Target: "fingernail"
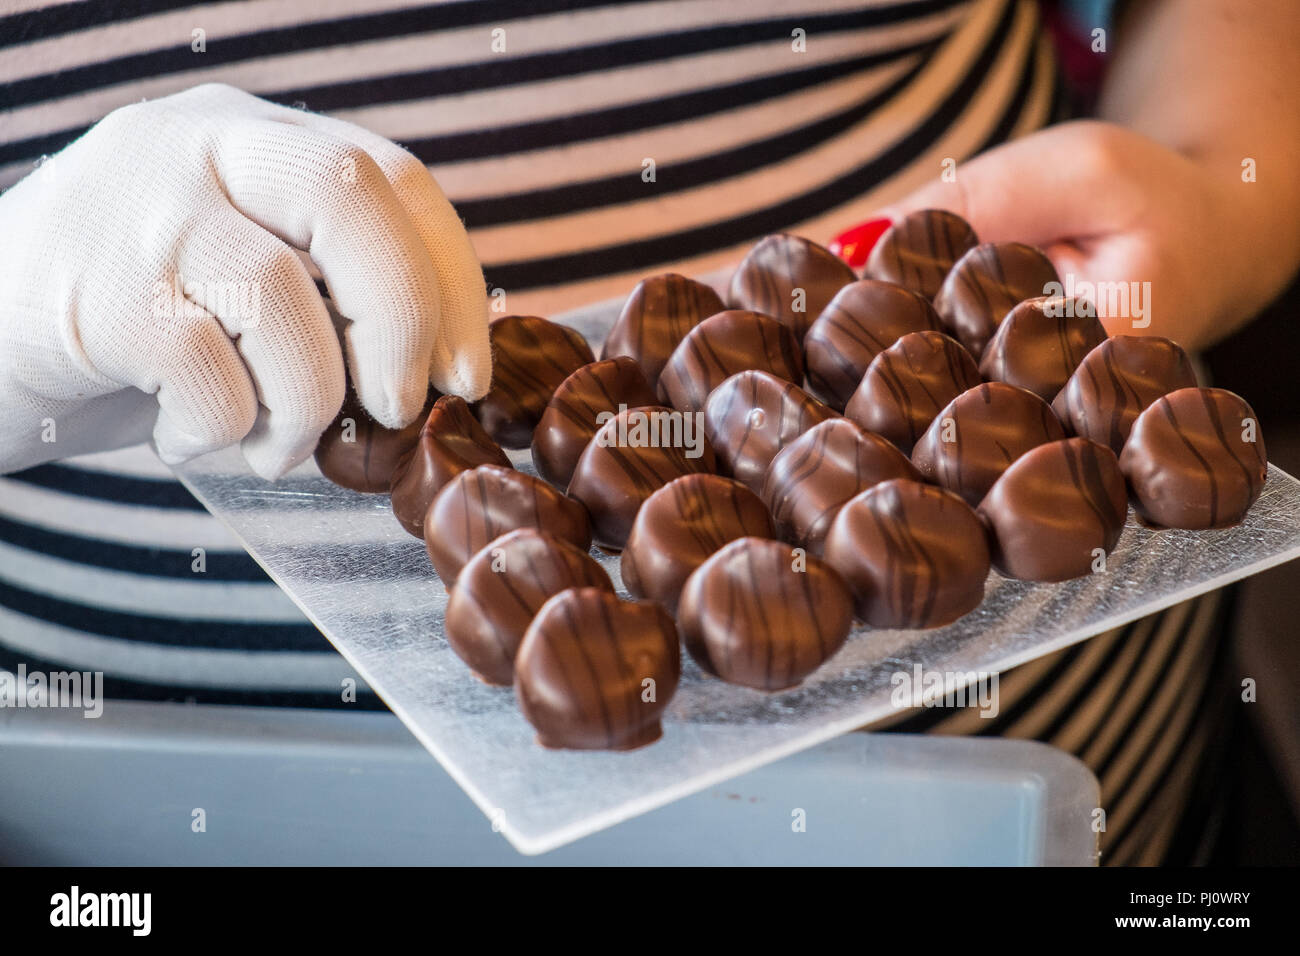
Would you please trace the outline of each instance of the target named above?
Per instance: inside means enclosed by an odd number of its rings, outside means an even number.
[[[829,250],[853,269],[861,269],[866,263],[872,249],[880,237],[892,224],[890,218],[876,218],[859,224],[837,235],[830,243]]]

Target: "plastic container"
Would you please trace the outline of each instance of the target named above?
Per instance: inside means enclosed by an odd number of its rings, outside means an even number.
[[[99,720],[68,711],[0,710],[0,862],[7,864],[123,865],[220,864],[775,865],[1094,865],[1098,855],[1091,819],[1099,798],[1097,781],[1077,759],[1044,744],[1000,739],[850,733],[538,857],[520,856],[393,715],[108,702]],[[205,829],[194,832],[198,810]]]

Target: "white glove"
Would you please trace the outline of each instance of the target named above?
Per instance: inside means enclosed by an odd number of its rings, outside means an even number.
[[[308,456],[345,397],[344,357],[363,406],[383,425],[400,428],[421,411],[428,384],[473,401],[487,392],[491,370],[485,282],[463,225],[423,164],[398,146],[353,124],[269,103],[228,86],[204,85],[170,97],[120,108],[0,198],[0,473],[71,455],[153,439],[164,462],[173,463],[238,442],[253,469],[275,478]],[[311,255],[343,320],[337,330],[298,249]]]

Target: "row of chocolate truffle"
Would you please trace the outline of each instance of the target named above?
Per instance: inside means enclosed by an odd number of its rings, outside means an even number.
[[[654,277],[638,286],[605,348],[608,357],[612,346],[639,353],[635,363],[614,356],[601,363],[584,363],[569,376],[562,376],[567,367],[591,356],[576,334],[540,319],[515,316],[492,324],[499,357],[503,342],[511,354],[543,353],[548,359],[556,357],[555,342],[561,342],[559,362],[551,362],[552,368],[539,370],[536,359],[497,366],[505,371],[494,385],[495,400],[481,405],[480,417],[513,447],[521,447],[529,436],[528,421],[533,420],[543,423],[532,436],[533,452],[540,473],[563,489],[570,475],[579,470],[590,487],[585,494],[596,522],[605,528],[603,546],[613,549],[621,546],[631,530],[634,515],[640,528],[643,515],[654,515],[655,509],[638,509],[641,502],[674,475],[710,470],[708,459],[691,466],[687,458],[671,449],[650,454],[639,451],[630,455],[615,441],[593,443],[598,413],[619,407],[645,409],[654,399],[666,399],[689,411],[704,406],[707,432],[721,448],[723,467],[755,488],[772,484],[767,463],[786,454],[781,449],[797,436],[834,428],[842,435],[849,423],[790,383],[773,376],[802,382],[800,351],[783,324],[760,314],[735,312],[701,318],[699,313],[721,303],[710,289],[677,276]],[[856,507],[842,509],[848,517],[839,522],[846,530],[838,536],[847,542],[841,563],[855,581],[860,613],[866,619],[884,626],[923,626],[934,623],[970,598],[955,602],[910,574],[900,574],[901,564],[883,570],[897,578],[903,593],[924,595],[905,613],[872,611],[872,603],[863,594],[888,594],[889,580],[875,581],[861,568],[861,555],[873,529],[881,525],[879,512],[902,522],[901,531],[911,535],[928,522],[919,519],[940,515],[936,529],[951,542],[952,516],[939,514],[945,504],[951,512],[955,506],[943,500],[943,495],[909,480],[882,486],[874,496],[865,491],[852,499]],[[763,667],[746,672],[743,666],[736,670],[736,644],[747,649],[734,617],[704,613],[716,602],[694,599],[688,605],[681,618],[688,645],[708,670],[753,686],[782,686],[801,677],[809,663],[796,664],[797,651],[812,646],[807,643],[787,642],[789,666],[772,669],[770,638]],[[726,546],[716,553],[720,560],[709,566],[722,569],[713,574],[725,587],[694,586],[690,594],[724,594],[733,607],[737,605],[737,581],[763,580],[774,584],[777,579],[771,574],[751,579],[734,569],[745,566],[751,574],[757,554],[765,554],[772,574],[791,562],[788,549],[774,542],[746,541],[743,546]],[[881,352],[898,345],[928,346],[930,351],[957,357],[947,364],[960,363],[962,347],[931,330],[921,330],[920,343],[892,343]],[[1049,465],[1020,469],[1032,475],[1039,471],[1051,475],[1059,457],[1070,476],[1080,461],[1097,457],[1084,445],[1051,457]],[[819,604],[832,609],[843,604],[833,598],[844,589],[832,571],[796,579],[803,588],[813,579],[824,582]],[[829,649],[804,655],[815,666],[837,647],[848,627],[846,615],[843,630],[818,624],[812,629]],[[977,573],[979,560],[965,560],[962,574],[949,575],[950,581],[976,581],[981,595],[988,562],[985,557],[982,573]],[[624,574],[635,594],[639,588],[635,571],[629,572],[630,556],[639,551],[631,541],[624,555]],[[646,527],[668,528],[683,525],[679,515],[675,520],[644,520]],[[714,482],[733,483],[707,475],[695,475],[670,484]],[[872,529],[855,528],[851,518],[862,512],[871,516]],[[707,621],[712,621],[713,644],[719,649],[711,654],[708,643],[700,638]],[[788,509],[811,494],[790,494],[782,501]],[[1003,367],[1007,355],[1017,359],[1027,346],[1003,349]],[[653,385],[645,373],[648,365],[651,372],[671,372]],[[759,592],[751,584],[738,590],[756,602]],[[815,623],[816,615],[796,615],[794,625]],[[750,654],[764,645],[762,640],[751,640],[746,646]],[[685,341],[700,328],[711,323],[708,334],[696,334],[694,343]],[[649,406],[652,414],[672,414],[667,408]],[[775,237],[764,241],[769,247],[790,237]],[[643,322],[647,312],[655,319],[666,316],[668,321]],[[793,487],[818,484],[801,479],[793,482]],[[965,549],[967,558],[979,550],[974,544]],[[726,660],[732,670],[729,674],[716,662]],[[470,437],[469,445],[483,447],[481,439]],[[1018,337],[1027,342],[1034,340],[1032,325],[1029,334]],[[1015,502],[1026,495],[1006,494],[1005,498]],[[770,602],[763,601],[763,612],[771,614]],[[1032,362],[1020,362],[1032,372],[1037,366]],[[578,469],[584,458],[589,459],[589,468]],[[713,557],[698,556],[703,564],[709,564]],[[871,435],[877,445],[888,447],[887,443]],[[690,330],[678,341],[674,341],[683,328]],[[644,550],[653,555],[662,549],[652,547]],[[617,417],[605,427],[618,428]],[[819,422],[826,423],[809,432],[808,427]],[[957,527],[970,526],[958,517]],[[898,460],[907,465],[907,460],[895,451]],[[759,622],[764,615],[755,614],[752,621]],[[658,580],[657,574],[645,575],[649,580]],[[1036,481],[1020,482],[1036,488]],[[744,427],[732,427],[739,418]],[[828,519],[821,521],[824,529],[830,524]],[[463,417],[469,417],[463,408],[458,409]],[[825,471],[813,469],[812,477]],[[823,509],[823,517],[834,513]],[[588,454],[591,447],[602,450]],[[563,378],[558,388],[552,383]],[[1122,524],[1122,496],[1119,512]],[[483,409],[497,410],[485,415]],[[1020,323],[1002,324],[1010,328]],[[799,606],[787,601],[784,606]],[[876,288],[894,288],[877,284]]]

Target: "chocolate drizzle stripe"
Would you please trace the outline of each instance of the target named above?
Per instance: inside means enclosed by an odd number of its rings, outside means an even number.
[[[606,746],[611,746],[616,740],[616,731],[601,688],[600,674],[581,636],[585,632],[576,616],[575,600],[569,599],[560,605],[566,620],[567,632],[548,632],[548,641],[571,644],[573,652],[568,654],[557,651],[551,656],[565,675],[565,681],[570,691],[570,699],[583,705],[584,710],[590,709],[587,702],[594,702],[598,717],[605,730]],[[585,687],[581,686],[565,665],[565,661],[572,659],[580,663],[586,678]]]
[[[1209,490],[1209,505],[1210,525],[1215,526],[1218,522],[1219,503],[1218,482],[1212,466],[1201,454],[1192,441],[1183,433],[1173,409],[1167,398],[1161,398],[1160,403],[1165,416],[1172,428],[1173,433],[1199,465],[1207,478]]]
[[[1256,479],[1256,473],[1249,468],[1234,446],[1230,442],[1223,430],[1222,420],[1208,393],[1201,391],[1199,395],[1211,427],[1220,443],[1234,463],[1241,469],[1252,497],[1257,494],[1260,486]],[[1244,416],[1245,409],[1239,409],[1237,413],[1239,419]],[[1255,448],[1255,457],[1259,459],[1258,446],[1256,443]]]

